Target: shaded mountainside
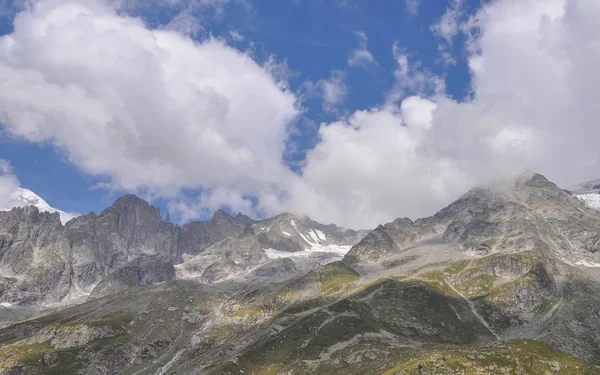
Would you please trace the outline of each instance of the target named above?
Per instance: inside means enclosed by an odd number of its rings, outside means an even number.
[[[159,283],[171,280],[175,278],[175,269],[169,256],[164,254],[153,255],[136,258],[123,266],[105,276],[94,288],[90,294],[90,298],[96,298],[127,290],[134,287]]]
[[[473,189],[432,217],[418,220],[399,219],[379,227],[365,236],[334,227],[322,228],[308,220],[286,214],[260,222],[252,222],[239,234],[213,244],[202,253],[175,267],[178,276],[194,276],[145,286],[147,278],[157,281],[170,278],[158,256],[144,258],[150,265],[141,267],[141,260],[131,262],[102,283],[117,286],[111,294],[68,308],[60,308],[0,325],[0,374],[275,374],[447,374],[560,374],[600,374],[600,260],[596,260],[600,237],[600,214],[538,174],[524,174],[509,184]],[[330,246],[352,246],[340,262],[329,256],[326,264],[305,262],[314,252],[335,253]],[[47,245],[43,240],[35,245],[49,255],[71,249]],[[137,249],[143,249],[139,236],[123,235]],[[166,237],[152,237],[155,244],[163,244]]]

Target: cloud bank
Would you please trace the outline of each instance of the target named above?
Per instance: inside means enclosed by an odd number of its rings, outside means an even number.
[[[492,1],[459,25],[461,17],[454,13],[436,29],[449,45],[459,33],[465,33],[472,81],[471,96],[457,103],[445,94],[444,80],[425,70],[409,53],[396,44],[390,52],[397,62],[394,82],[384,103],[320,125],[318,144],[308,152],[299,175],[290,171],[283,161],[286,141],[300,113],[297,95],[269,68],[217,38],[197,42],[175,31],[151,29],[139,19],[125,16],[108,3],[82,0],[44,0],[18,14],[13,33],[0,38],[0,122],[8,132],[32,142],[51,143],[67,155],[68,160],[90,175],[107,177],[109,188],[144,192],[166,198],[184,219],[222,206],[256,215],[271,215],[287,210],[308,214],[316,220],[354,227],[371,227],[399,216],[419,217],[431,214],[473,186],[529,169],[539,171],[560,184],[571,184],[596,178],[600,173],[600,128],[596,122],[600,114],[595,98],[600,79],[597,68],[600,62],[600,3],[581,0],[516,0]],[[202,191],[197,197],[183,194],[188,188]]]
[[[281,87],[266,67],[258,65],[250,56],[226,45],[224,41],[210,38],[199,43],[179,33],[163,30],[151,30],[139,19],[119,15],[113,7],[94,1],[42,1],[15,17],[13,33],[0,38],[0,120],[8,131],[29,141],[41,143],[49,142],[66,153],[68,160],[90,175],[108,176],[110,188],[134,191],[143,187],[152,194],[173,198],[183,189],[202,187],[205,193],[222,190],[240,195],[255,195],[280,191],[279,181],[288,181],[293,174],[281,162],[288,125],[298,114],[294,94]]]

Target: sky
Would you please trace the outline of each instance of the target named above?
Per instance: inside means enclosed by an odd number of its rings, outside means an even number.
[[[261,219],[286,211],[307,215],[318,221],[354,228],[371,228],[399,217],[419,218],[433,214],[473,187],[519,174],[525,170],[537,171],[563,187],[600,178],[600,107],[595,103],[600,82],[600,2],[591,0],[399,0],[382,2],[347,0],[0,0],[0,204],[19,186],[33,190],[55,208],[74,213],[99,212],[124,193],[136,193],[179,223],[207,219],[219,208]]]

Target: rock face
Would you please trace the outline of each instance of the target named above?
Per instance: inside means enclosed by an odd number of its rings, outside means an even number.
[[[254,280],[267,280],[271,281],[279,279],[284,279],[299,273],[299,269],[295,261],[289,258],[283,258],[270,261],[265,264],[254,269],[248,275],[249,279]]]
[[[209,246],[222,239],[240,235],[246,226],[253,222],[250,218],[240,214],[233,218],[223,211],[217,211],[210,222],[195,222],[179,227],[161,218],[160,211],[135,195],[125,195],[98,215],[92,212],[69,221],[65,226],[61,225],[59,213],[40,212],[35,206],[18,207],[8,211],[0,211],[0,301],[13,304],[21,304],[58,301],[77,298],[88,294],[105,277],[136,259],[157,255],[165,255],[171,264],[181,262],[184,254],[192,256],[202,252]],[[142,260],[137,266],[151,264]],[[131,266],[122,272],[131,272]]]
[[[71,250],[68,239],[58,213],[39,212],[33,205],[21,208],[14,208],[10,211],[0,213],[0,268],[2,277],[0,282],[0,286],[2,294],[1,299],[5,302],[16,304],[33,302],[47,297],[55,300],[64,297],[70,289],[70,264]]]
[[[207,249],[201,254],[177,266],[177,273],[179,277],[198,277],[202,282],[211,283],[237,277],[254,268],[262,264],[266,263],[269,259],[261,249],[260,244],[256,236],[245,234],[238,237],[226,239],[215,244]]]
[[[105,276],[91,292],[90,298],[95,298],[127,290],[137,286],[148,285],[168,281],[174,279],[175,275],[175,269],[172,263],[172,259],[166,254],[139,257],[127,263],[123,266]]]
[[[143,200],[133,195],[127,195],[120,198],[110,207],[106,209],[99,215],[92,213],[77,218],[66,224],[65,231],[72,249],[73,283],[77,290],[88,292],[106,275],[123,266],[130,261],[138,257],[159,254],[165,254],[177,260],[177,242],[178,230],[174,225],[162,220],[159,209],[151,206]]]
[[[179,259],[185,255],[191,257],[200,253],[213,244],[223,239],[240,235],[248,225],[255,221],[240,213],[234,217],[231,216],[222,210],[217,210],[209,222],[194,222],[183,225],[178,232],[177,239],[177,255]]]
[[[435,225],[429,220],[418,220],[414,222],[407,218],[401,218],[389,223],[379,226],[368,234],[358,243],[351,248],[348,254],[344,257],[344,261],[350,264],[354,264],[363,261],[369,262],[378,260],[398,252],[399,250],[425,239],[430,238],[439,233],[440,227]]]

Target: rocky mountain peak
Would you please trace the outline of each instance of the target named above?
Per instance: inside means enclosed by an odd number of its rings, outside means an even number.
[[[568,195],[565,191],[549,180],[544,176],[540,174],[536,173],[529,172],[525,172],[518,177],[515,182],[515,189],[517,192],[522,191],[534,192],[539,195],[543,194],[547,195],[556,196],[563,196]]]
[[[101,214],[103,214],[108,211],[115,212],[120,212],[130,210],[134,208],[146,209],[151,208],[158,210],[158,208],[151,206],[148,202],[141,198],[133,194],[127,194],[118,198],[111,206],[104,210]]]
[[[221,224],[224,222],[230,222],[234,221],[235,218],[222,209],[218,209],[213,215],[210,221],[214,224]]]
[[[0,211],[0,215],[3,219],[2,222],[13,223],[7,225],[7,227],[19,223],[23,223],[27,225],[34,224],[38,224],[42,223],[46,226],[57,227],[61,227],[61,218],[59,212],[40,211],[37,206],[29,205],[30,206],[14,207],[9,211]]]
[[[237,212],[239,213],[235,216],[236,221],[239,221],[237,222],[248,224],[254,221],[253,219],[248,216],[241,213],[242,212]]]

